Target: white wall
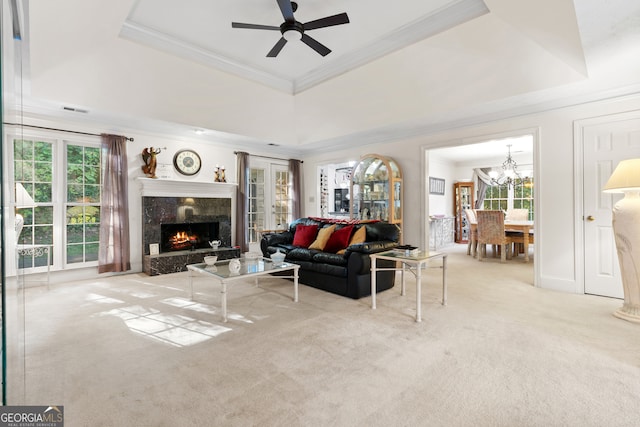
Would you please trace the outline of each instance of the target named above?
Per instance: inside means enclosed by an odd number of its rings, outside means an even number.
[[[363,154],[374,153],[394,158],[403,169],[404,197],[404,235],[423,235],[421,245],[425,246],[427,235],[426,216],[431,210],[426,184],[428,175],[438,176],[438,165],[431,171],[424,159],[424,150],[484,141],[500,135],[516,135],[531,131],[537,135],[536,174],[536,276],[538,286],[571,292],[581,291],[583,285],[577,282],[576,255],[582,252],[576,248],[575,229],[581,219],[581,206],[575,206],[574,197],[575,173],[573,123],[577,120],[640,109],[640,95],[591,103],[542,113],[458,128],[405,140],[352,148],[304,157],[303,174],[304,196],[303,215],[316,215],[319,208],[317,194],[317,166],[359,159]],[[159,163],[171,163],[175,152],[183,147],[199,151],[204,167],[196,177],[179,176],[174,172],[176,179],[209,182],[213,181],[213,168],[218,164],[227,166],[227,180],[234,183],[236,177],[234,149],[204,138],[168,137],[127,130],[111,131],[108,125],[80,125],[76,123],[53,122],[40,119],[25,119],[27,123],[98,133],[105,132],[124,134],[136,140],[128,144],[130,195],[131,250],[133,271],[141,271],[141,253],[140,236],[141,199],[136,178],[142,176],[140,153],[144,147],[167,147],[158,157]],[[435,209],[451,212],[452,201],[445,200],[443,204]],[[448,179],[447,188],[450,188],[459,171]],[[274,154],[252,151],[252,154]],[[91,275],[97,271],[91,268]]]
[[[429,175],[425,177],[424,185],[429,186],[429,177],[440,178],[445,180],[445,194],[441,195],[429,194],[429,204],[428,215],[437,215],[454,216],[454,206],[453,183],[457,181],[456,177],[455,164],[449,160],[439,157],[435,151],[429,157]]]
[[[224,146],[206,138],[186,135],[179,137],[145,133],[131,129],[113,130],[109,124],[89,124],[70,121],[51,120],[38,116],[24,118],[25,124],[91,133],[112,133],[134,138],[133,142],[127,142],[128,169],[131,258],[132,273],[142,271],[142,234],[141,186],[137,178],[146,177],[141,169],[143,162],[140,154],[145,147],[161,148],[162,152],[157,156],[158,166],[157,175],[161,169],[160,164],[166,164],[170,179],[191,182],[214,182],[214,169],[216,165],[225,166],[227,183],[236,183],[236,158],[233,147]],[[173,166],[173,157],[178,150],[187,148],[194,150],[201,156],[202,167],[199,173],[194,176],[185,176],[178,173]],[[66,271],[59,271],[61,260],[52,268],[51,283],[85,279],[97,276],[97,267],[81,268],[70,266]],[[81,136],[71,133],[36,130],[24,127],[25,135],[53,135],[61,139],[100,143],[99,136]],[[270,154],[252,150],[250,154],[263,155]],[[10,191],[5,181],[5,191]],[[4,146],[5,151],[12,148]],[[4,133],[11,133],[10,128]]]
[[[539,256],[536,260],[537,286],[571,292],[579,292],[583,284],[577,283],[576,260],[575,235],[577,221],[581,221],[581,207],[574,204],[574,180],[580,178],[575,176],[573,124],[575,120],[640,109],[640,95],[613,99],[477,125],[458,128],[411,139],[332,152],[330,156],[348,158],[363,152],[376,153],[394,158],[404,170],[404,233],[409,236],[419,233],[425,237],[421,243],[425,247],[426,237],[424,214],[431,211],[424,194],[425,177],[432,174],[428,166],[420,161],[423,149],[461,145],[488,140],[497,135],[535,132],[538,139],[537,151],[533,153],[536,163],[536,245]],[[325,162],[328,154],[305,158],[305,171],[313,170],[316,164]],[[313,194],[316,184],[314,175],[305,174],[305,194]],[[316,212],[315,203],[306,198],[305,212]]]

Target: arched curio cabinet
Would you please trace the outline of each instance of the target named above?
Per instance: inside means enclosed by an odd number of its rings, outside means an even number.
[[[398,164],[392,159],[374,154],[369,154],[362,157],[359,162],[354,168],[351,179],[350,199],[350,213],[352,219],[371,220],[379,220],[396,224],[402,229],[402,220],[403,216],[402,205],[402,172]]]

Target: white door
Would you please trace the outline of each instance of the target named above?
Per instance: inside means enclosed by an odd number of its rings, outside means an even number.
[[[584,191],[583,206],[585,286],[585,293],[618,298],[624,297],[612,226],[612,207],[623,195],[603,193],[602,189],[620,160],[640,157],[640,112],[633,117],[626,115],[614,120],[583,126],[583,187]]]
[[[291,221],[291,198],[288,169],[286,165],[262,162],[252,159],[250,170],[249,201],[248,206],[249,238],[250,250],[260,252],[259,245],[263,230],[271,230],[283,227]]]

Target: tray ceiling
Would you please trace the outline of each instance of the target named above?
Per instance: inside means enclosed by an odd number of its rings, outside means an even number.
[[[346,11],[351,23],[312,31],[311,35],[333,51],[324,58],[302,43],[289,42],[276,58],[265,57],[279,38],[279,32],[231,28],[231,21],[278,26],[283,21],[276,0],[111,0],[58,0],[54,2],[23,2],[26,33],[24,108],[32,113],[112,124],[117,127],[186,135],[196,129],[205,131],[202,139],[248,146],[274,144],[301,152],[348,144],[355,146],[413,137],[447,128],[549,109],[637,90],[640,80],[640,3],[626,0],[518,0],[407,0],[399,4],[380,0],[300,0],[295,19],[304,22]],[[86,114],[69,113],[63,106],[85,110]]]

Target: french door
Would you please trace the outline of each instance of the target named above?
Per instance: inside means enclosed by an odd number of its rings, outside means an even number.
[[[259,244],[263,231],[284,228],[291,220],[291,210],[292,204],[290,179],[287,165],[274,163],[262,162],[251,158],[248,213],[249,235],[250,250],[259,252]]]
[[[640,111],[633,114],[626,114],[611,118],[604,118],[593,123],[587,123],[582,127],[583,151],[583,212],[585,293],[618,298],[624,297],[617,254],[612,226],[612,211],[614,204],[624,195],[603,193],[602,189],[616,166],[621,160],[640,157]]]

